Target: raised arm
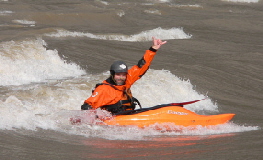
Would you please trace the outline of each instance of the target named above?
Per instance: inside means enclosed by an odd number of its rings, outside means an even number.
[[[130,87],[132,84],[143,76],[149,68],[150,65],[157,51],[161,46],[167,42],[168,41],[163,41],[159,39],[152,37],[153,41],[153,43],[149,50],[146,50],[146,51],[143,57],[139,60],[138,64],[134,66],[130,69],[129,69],[127,77],[126,84],[127,85]]]

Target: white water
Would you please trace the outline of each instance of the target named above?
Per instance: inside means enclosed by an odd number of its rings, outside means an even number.
[[[43,82],[49,79],[60,79],[68,77],[76,77],[85,74],[85,71],[80,69],[76,64],[72,63],[68,63],[64,60],[60,58],[56,50],[48,50],[44,47],[46,45],[44,41],[40,39],[36,40],[14,41],[4,42],[0,44],[0,74],[1,72],[0,81],[0,85],[4,86],[7,85],[17,85],[28,84],[32,82]]]
[[[14,12],[7,10],[0,10],[0,16],[3,16],[12,14]]]
[[[76,32],[72,32],[64,30],[57,30],[57,32],[53,33],[45,34],[45,36],[54,37],[58,37],[56,38],[63,37],[85,37],[97,39],[108,40],[128,41],[134,42],[137,41],[151,41],[152,39],[152,35],[155,35],[155,37],[161,39],[165,40],[172,39],[187,39],[191,38],[191,35],[185,33],[182,28],[175,28],[167,29],[163,29],[160,27],[155,29],[140,32],[140,33],[132,35],[109,35],[111,34],[103,35],[98,35],[90,33]]]
[[[11,22],[15,23],[27,25],[33,27],[35,26],[36,22],[35,21],[23,20],[14,20]]]
[[[77,65],[73,63],[68,63],[64,60],[59,57],[57,50],[47,50],[45,41],[40,38],[36,40],[12,41],[0,43],[0,74],[1,72],[0,81],[0,85],[6,86],[7,85],[19,85],[32,83],[37,82],[44,82],[50,79],[61,79],[69,77],[77,77],[85,74],[85,71],[83,70]],[[73,32],[62,30],[58,30],[58,32],[53,33],[45,34],[46,36],[57,37],[73,36],[74,37],[82,37],[82,36],[91,38],[107,40],[130,41],[134,42],[139,41],[151,41],[154,34],[156,38],[165,39],[186,39],[191,38],[191,35],[185,34],[181,28],[162,29],[160,27],[152,30],[142,31],[141,33],[129,36],[125,35],[95,35],[91,33]],[[23,21],[17,21],[17,22],[30,25],[34,24],[33,22]]]
[[[70,116],[78,116],[81,112],[71,110],[80,110],[80,106],[86,98],[90,96],[91,91],[95,84],[105,79],[109,76],[109,72],[93,75],[88,74],[77,65],[73,63],[68,63],[59,57],[57,50],[46,50],[45,43],[41,38],[36,40],[14,41],[1,43],[0,60],[1,86],[9,86],[9,91],[2,95],[0,102],[0,129],[7,130],[25,129],[27,130],[48,129],[67,133],[71,134],[110,139],[122,139],[126,140],[139,139],[143,139],[148,136],[163,135],[206,135],[226,133],[241,132],[260,129],[256,126],[248,126],[238,125],[231,123],[211,128],[201,127],[197,129],[186,128],[181,132],[163,132],[157,131],[151,128],[142,129],[135,127],[104,126],[83,124],[81,125],[71,125],[69,121]],[[166,70],[154,70],[150,69],[145,76],[133,85],[132,89],[134,96],[138,98],[144,107],[149,107],[160,104],[178,102],[182,102],[206,98],[206,95],[197,92],[189,80],[184,80]],[[218,106],[210,98],[184,107],[187,109],[205,114],[210,113],[218,114]],[[145,37],[143,33],[138,34],[134,41],[145,39],[151,35],[151,31],[147,31]],[[93,120],[92,117],[87,119],[88,123]],[[164,39],[170,38],[164,35]]]
[[[71,134],[110,139],[122,139],[126,140],[143,139],[148,136],[163,135],[206,135],[226,133],[242,132],[252,130],[257,130],[258,126],[243,126],[232,123],[218,126],[211,128],[201,127],[194,130],[191,128],[186,128],[181,132],[164,132],[156,131],[151,127],[144,129],[133,127],[104,126],[94,125],[90,124],[90,122],[94,121],[94,116],[85,116],[86,120],[89,124],[75,125],[70,125],[69,118],[83,115],[84,113],[80,111],[80,106],[87,97],[90,96],[91,91],[96,82],[99,82],[108,77],[107,72],[102,75],[87,75],[81,78],[76,78],[59,82],[53,82],[46,85],[40,85],[36,84],[25,87],[18,87],[9,93],[0,103],[0,123],[1,129],[10,130],[16,129],[37,130],[37,128],[54,130]],[[134,85],[132,89],[134,94],[141,102],[144,107],[148,107],[159,104],[186,101],[205,98],[205,96],[196,92],[190,82],[179,79],[179,78],[167,71],[161,70],[149,70],[145,76]],[[185,108],[198,112],[212,112],[215,114],[219,114],[217,111],[218,106],[208,99],[190,105],[186,105]],[[159,77],[163,76],[167,78],[156,78],[152,82],[153,76]],[[172,126],[176,129],[177,126]]]

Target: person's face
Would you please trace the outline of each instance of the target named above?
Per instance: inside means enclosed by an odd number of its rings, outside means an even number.
[[[127,73],[123,72],[119,73],[115,73],[114,78],[115,81],[117,85],[124,85],[124,84],[126,80]]]

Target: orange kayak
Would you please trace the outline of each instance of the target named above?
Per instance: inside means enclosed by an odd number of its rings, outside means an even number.
[[[131,114],[123,115],[118,115],[112,117],[112,118],[103,121],[105,125],[132,125],[137,126],[142,128],[156,124],[164,124],[183,126],[185,127],[190,126],[206,126],[217,125],[226,123],[233,118],[235,114],[227,113],[229,114],[209,115],[200,115],[186,109],[181,106],[162,106],[162,107],[150,109],[140,112]]]

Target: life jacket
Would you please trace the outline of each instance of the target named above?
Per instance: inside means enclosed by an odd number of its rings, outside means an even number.
[[[130,88],[134,83],[135,82],[143,76],[149,68],[150,65],[153,59],[156,54],[156,50],[151,47],[150,49],[146,51],[143,57],[139,61],[137,65],[135,65],[128,70],[127,79],[126,77],[125,85],[121,86],[116,86],[114,82],[107,81],[107,80],[103,81],[102,88],[98,87],[101,84],[98,84],[96,89],[89,98],[84,101],[84,103],[89,105],[92,109],[96,109],[102,107],[113,113],[120,112],[124,110],[132,109],[136,108],[135,107],[136,102],[140,107],[139,101],[135,98],[132,96],[131,91],[127,88]],[[116,96],[115,93],[115,89],[116,91]],[[109,104],[111,105],[106,105]]]
[[[101,108],[106,110],[114,114],[124,111],[130,110],[134,110],[137,104],[141,108],[142,108],[140,102],[134,97],[132,95],[130,88],[127,88],[129,89],[123,91],[121,90],[120,90],[113,85],[108,83],[97,83],[95,87],[92,92],[94,92],[94,91],[98,86],[103,85],[108,85],[115,89],[116,90],[121,91],[123,92],[123,96],[121,100],[120,99],[117,103],[110,105],[105,105],[101,107]]]

